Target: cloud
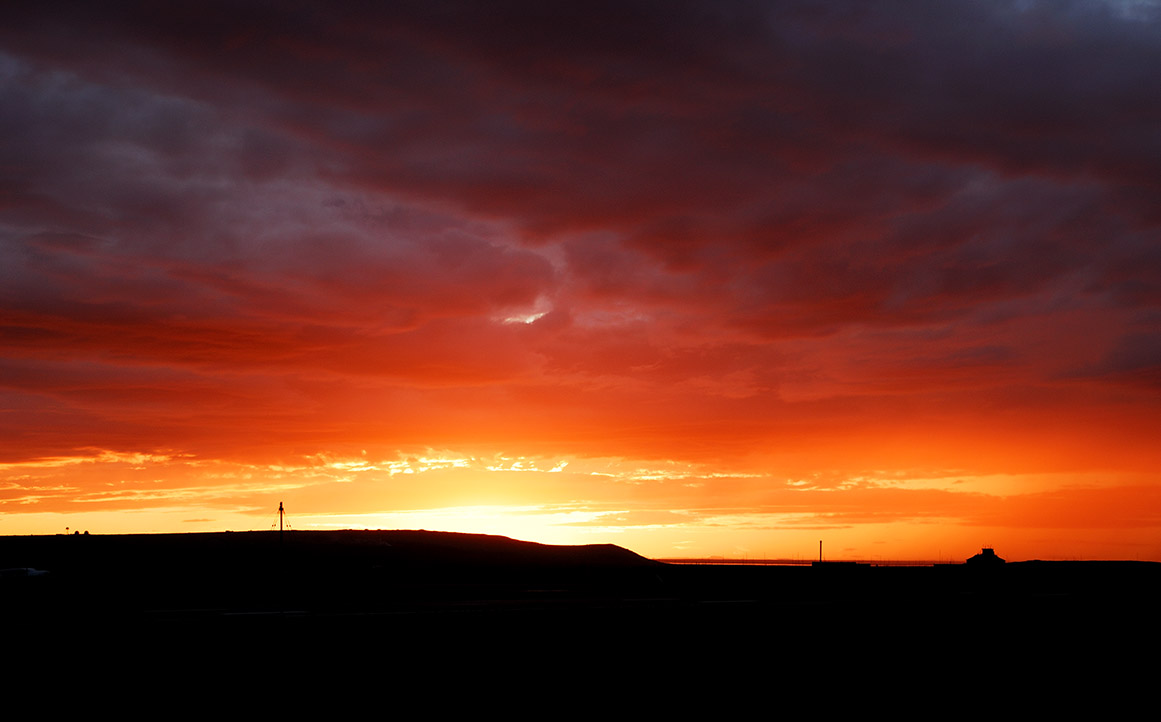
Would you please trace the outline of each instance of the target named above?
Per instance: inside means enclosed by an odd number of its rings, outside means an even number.
[[[1153,463],[1135,444],[1157,430],[1155,369],[1161,282],[1157,252],[1161,43],[1154,3],[983,1],[979,3],[585,3],[297,4],[209,3],[143,14],[135,3],[14,3],[0,33],[0,394],[0,452],[7,459],[62,455],[79,448],[184,449],[214,458],[276,457],[350,446],[502,447],[508,453],[567,453],[806,469],[882,466],[1005,467]]]
[[[1123,336],[1099,362],[1083,368],[1076,372],[1076,377],[1101,378],[1140,387],[1145,391],[1154,390],[1161,387],[1161,336],[1154,334],[1135,334]]]

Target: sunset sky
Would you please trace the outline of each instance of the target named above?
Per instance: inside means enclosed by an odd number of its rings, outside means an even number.
[[[648,556],[816,558],[821,539],[828,558],[963,560],[987,544],[1007,559],[1161,559],[1161,4],[1151,0],[568,2],[29,2],[6,2],[0,27],[0,534],[167,532],[269,529],[283,501],[294,529],[417,528],[493,533],[547,543],[616,543]]]

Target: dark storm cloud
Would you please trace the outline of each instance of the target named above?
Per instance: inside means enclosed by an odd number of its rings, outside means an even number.
[[[573,402],[576,416],[607,420],[620,412],[583,393],[613,377],[672,392],[653,412],[663,417],[688,398],[773,395],[797,384],[818,395],[901,388],[898,378],[914,373],[919,396],[973,370],[1012,383],[1153,373],[1158,316],[1161,145],[1161,19],[1151,4],[1108,2],[536,3],[314,3],[211,2],[171,7],[135,3],[12,3],[0,28],[0,317],[6,358],[16,365],[43,359],[47,375],[11,386],[99,416],[93,397],[78,392],[77,374],[117,387],[124,366],[179,366],[197,375],[172,381],[180,389],[216,388],[227,397],[252,385],[221,371],[377,376],[417,388],[565,379],[576,387],[547,395],[545,415]],[[247,396],[278,408],[281,391],[257,383]],[[1084,349],[1074,341],[1079,325],[1096,330]]]
[[[143,14],[132,4],[43,18],[15,15],[8,39],[32,58],[116,85],[113,79],[204,102],[290,134],[308,151],[326,154],[328,171],[371,187],[455,199],[481,211],[519,216],[531,231],[627,224],[661,229],[659,243],[671,242],[674,216],[753,212],[808,224],[810,216],[875,218],[862,192],[873,186],[881,198],[914,203],[926,191],[899,159],[868,164],[886,153],[992,168],[1002,173],[1105,179],[1115,184],[1156,183],[1161,103],[1148,89],[1161,82],[1161,54],[1153,22],[1120,17],[1106,4],[904,3],[864,6],[858,3],[592,4],[542,7],[529,3],[356,5],[341,13],[308,2],[281,9],[233,4]],[[151,125],[151,132],[178,138],[181,129]],[[926,174],[936,187],[950,184],[930,168]]]
[[[1078,375],[1109,379],[1124,383],[1155,389],[1161,388],[1161,334],[1135,334],[1124,336],[1112,347],[1101,361],[1079,371]]]

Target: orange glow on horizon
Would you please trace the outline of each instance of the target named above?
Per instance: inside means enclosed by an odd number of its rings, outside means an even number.
[[[90,456],[0,466],[4,505],[20,511],[4,516],[4,534],[60,534],[67,528],[95,533],[161,533],[269,529],[276,519],[276,500],[286,500],[291,529],[410,528],[495,534],[552,544],[616,543],[653,558],[700,557],[809,559],[819,537],[826,538],[832,557],[874,560],[928,560],[966,558],[987,540],[1002,539],[1009,558],[1157,558],[1161,553],[1155,533],[1161,497],[1146,474],[1083,474],[1001,475],[817,472],[803,478],[779,478],[751,471],[730,473],[688,463],[595,459],[481,458],[430,450],[420,455],[385,458],[319,455],[291,464],[250,465],[170,456],[97,452]]]

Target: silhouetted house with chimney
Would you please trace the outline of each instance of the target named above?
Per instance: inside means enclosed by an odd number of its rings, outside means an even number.
[[[995,554],[994,549],[985,547],[977,554],[967,559],[965,563],[975,566],[989,566],[998,565],[1006,563],[1004,559],[999,557]]]

